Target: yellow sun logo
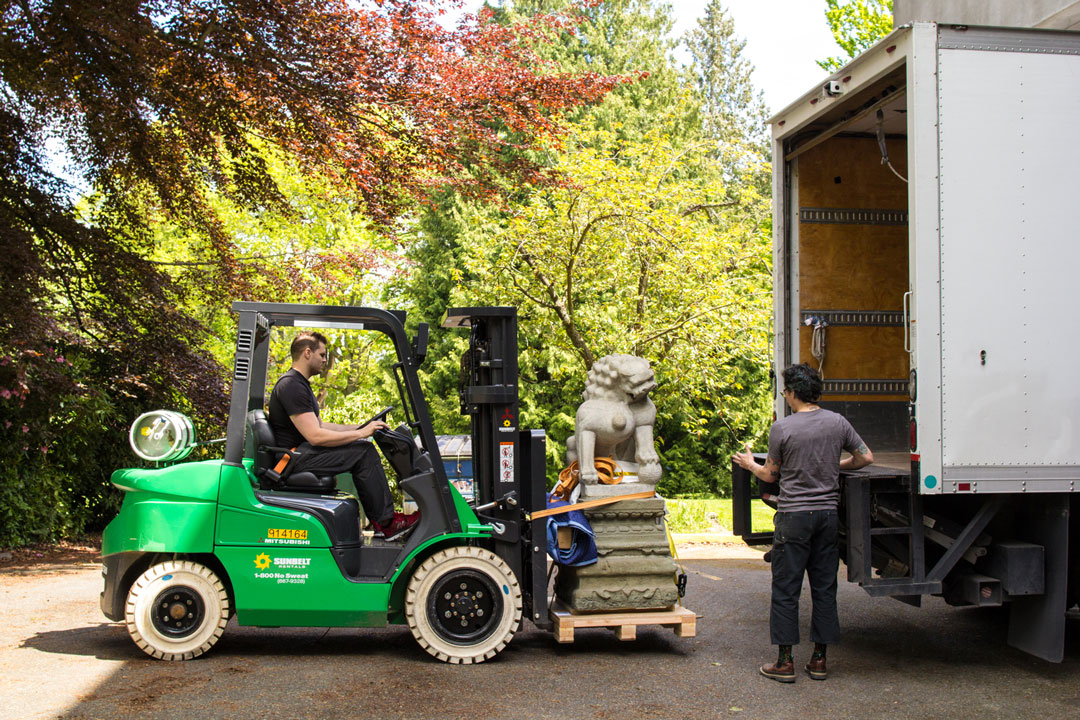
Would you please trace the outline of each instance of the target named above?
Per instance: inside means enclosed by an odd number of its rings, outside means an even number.
[[[264,570],[268,568],[270,564],[270,557],[266,553],[261,553],[255,558],[254,562],[258,569]]]

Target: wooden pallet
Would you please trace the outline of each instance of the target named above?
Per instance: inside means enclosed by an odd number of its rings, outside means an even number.
[[[554,623],[555,636],[559,643],[573,643],[575,628],[609,627],[613,629],[618,639],[624,641],[636,639],[637,626],[650,625],[671,626],[678,637],[694,637],[696,633],[696,614],[682,607],[677,606],[669,610],[631,610],[615,612],[580,613],[571,611],[560,601],[556,601],[550,609],[549,613]]]

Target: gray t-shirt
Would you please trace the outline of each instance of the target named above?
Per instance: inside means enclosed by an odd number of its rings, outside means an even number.
[[[836,509],[839,499],[839,462],[842,449],[852,453],[863,445],[863,441],[844,417],[828,410],[820,409],[811,411],[793,413],[774,423],[770,431],[768,456],[780,464],[780,491],[777,510],[785,512],[827,509]]]

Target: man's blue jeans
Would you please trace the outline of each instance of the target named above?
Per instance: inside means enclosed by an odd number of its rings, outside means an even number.
[[[795,645],[799,643],[799,600],[805,571],[809,578],[812,602],[811,640],[816,643],[833,644],[839,640],[839,625],[837,608],[838,538],[838,519],[836,510],[816,510],[812,511],[778,512],[774,518],[774,538],[771,559],[773,577],[770,628],[772,644]]]

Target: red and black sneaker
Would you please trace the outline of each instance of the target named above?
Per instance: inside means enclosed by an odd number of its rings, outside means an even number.
[[[419,512],[415,512],[408,515],[395,511],[391,519],[386,524],[381,524],[377,522],[372,523],[375,530],[375,536],[382,535],[385,540],[391,540],[402,539],[409,534],[419,519]]]

